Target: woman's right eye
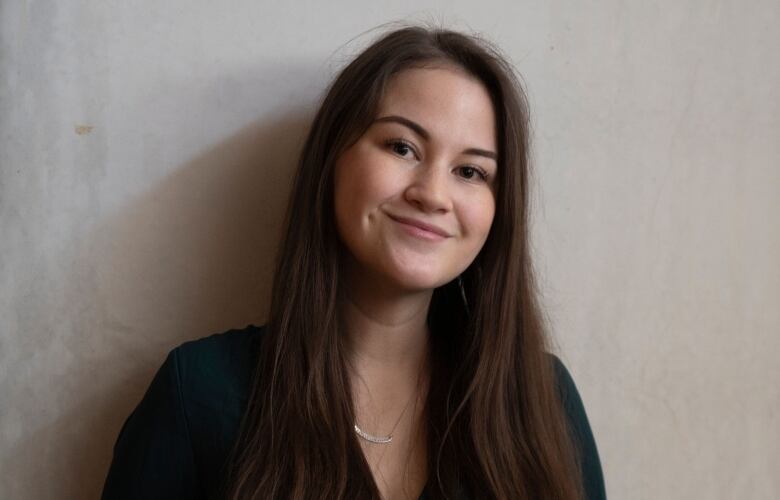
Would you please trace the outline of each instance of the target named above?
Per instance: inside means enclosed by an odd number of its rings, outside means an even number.
[[[411,152],[414,156],[415,152],[412,146],[408,143],[402,140],[397,139],[394,139],[386,141],[386,145],[396,154],[403,157],[407,157],[407,154]]]

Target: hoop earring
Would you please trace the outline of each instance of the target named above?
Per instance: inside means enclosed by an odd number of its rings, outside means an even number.
[[[458,275],[458,284],[466,312],[467,315],[470,315],[470,311],[465,291],[465,288],[463,282],[462,275]]]

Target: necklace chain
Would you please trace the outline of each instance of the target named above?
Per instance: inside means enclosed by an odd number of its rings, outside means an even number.
[[[418,372],[417,383],[413,392],[403,410],[388,435],[384,436],[373,435],[365,431],[358,426],[356,422],[354,424],[354,429],[358,436],[367,441],[376,444],[388,444],[392,442],[393,438],[393,434],[411,403],[414,398],[414,396],[418,394],[417,390],[422,371],[422,365]]]
[[[370,442],[377,444],[389,444],[393,439],[392,435],[397,427],[410,404],[412,400],[412,396],[410,398],[400,415],[390,432],[387,436],[378,436],[370,434],[363,430],[355,422],[354,426],[355,432],[362,438]]]

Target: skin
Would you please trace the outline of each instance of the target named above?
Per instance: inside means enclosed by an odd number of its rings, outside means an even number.
[[[398,421],[390,445],[380,445],[359,441],[384,499],[417,498],[427,481],[425,438],[421,424],[428,373],[428,334],[426,316],[434,288],[452,281],[474,260],[487,238],[495,212],[495,185],[497,161],[489,156],[497,151],[494,108],[485,86],[461,70],[447,65],[403,70],[390,80],[375,120],[365,133],[340,156],[336,164],[334,203],[338,233],[346,251],[342,257],[345,297],[341,309],[349,345],[352,383],[357,422],[367,432],[386,436]],[[407,225],[396,221],[397,216],[411,218],[438,226],[448,235],[434,242]]]

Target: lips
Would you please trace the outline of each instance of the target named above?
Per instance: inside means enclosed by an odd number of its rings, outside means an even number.
[[[400,223],[415,227],[422,230],[436,235],[443,238],[447,238],[451,236],[448,232],[438,226],[420,221],[416,219],[388,214],[390,218]]]

